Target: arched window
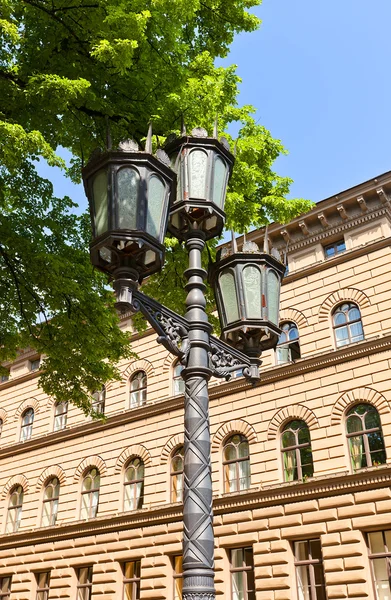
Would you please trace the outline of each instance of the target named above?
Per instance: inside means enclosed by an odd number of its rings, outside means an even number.
[[[142,508],[144,495],[144,463],[140,458],[136,457],[131,460],[125,470],[125,479],[124,484],[125,488],[124,493],[124,511],[136,510]]]
[[[60,402],[57,402],[55,406],[54,426],[52,430],[57,431],[65,429],[67,421],[68,405],[68,401],[64,401]]]
[[[3,421],[4,420],[0,419],[0,438],[2,434],[3,425]]]
[[[294,420],[286,424],[282,430],[281,441],[281,448],[283,460],[284,472],[284,480],[289,481],[300,480],[313,475],[313,462],[310,435],[309,429],[305,422],[301,420]]]
[[[30,439],[32,435],[32,431],[34,418],[34,410],[31,408],[27,408],[24,412],[22,416],[21,427],[20,437],[20,441],[26,441]]]
[[[131,377],[130,384],[130,408],[138,407],[144,405],[146,401],[147,385],[147,374],[143,371],[138,371]]]
[[[277,364],[281,364],[293,361],[300,358],[299,332],[295,323],[290,321],[280,324],[281,332],[276,349],[276,354]]]
[[[341,304],[335,308],[332,316],[336,347],[341,347],[364,339],[363,326],[362,328],[361,316],[359,308],[356,304],[350,302]]]
[[[43,499],[43,506],[41,524],[42,527],[53,525],[56,523],[58,508],[60,485],[59,481],[55,476],[46,484]]]
[[[185,384],[181,374],[184,367],[178,362],[180,361],[176,361],[173,368],[173,396],[177,395],[184,394],[185,390]]]
[[[250,468],[249,447],[248,442],[245,436],[239,434],[235,434],[227,439],[224,445],[223,452],[224,486],[226,492],[236,492],[250,488]]]
[[[184,447],[180,445],[173,453],[171,459],[171,502],[183,502],[183,484],[184,456]]]
[[[15,486],[11,492],[8,506],[6,528],[6,533],[17,532],[19,528],[22,514],[23,498],[24,494],[22,486]]]
[[[95,468],[93,468],[88,471],[83,480],[81,495],[82,493],[81,503],[80,519],[85,520],[93,518],[97,515],[99,498],[100,480],[100,476],[99,471]]]
[[[105,410],[105,406],[106,390],[104,385],[100,391],[95,391],[92,395],[92,409],[97,413],[99,413],[104,414]]]
[[[386,455],[383,436],[381,427],[380,418],[376,408],[369,404],[359,404],[350,409],[347,413],[346,418],[346,425],[347,435],[353,472],[361,468],[379,465],[386,463]]]

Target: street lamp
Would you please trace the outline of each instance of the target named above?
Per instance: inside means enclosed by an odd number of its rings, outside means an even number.
[[[92,264],[112,277],[119,311],[141,312],[159,335],[158,341],[179,358],[184,367],[181,373],[185,383],[184,504],[183,569],[183,600],[211,600],[215,599],[214,580],[214,549],[209,419],[208,382],[211,376],[228,378],[235,371],[242,370],[244,376],[254,383],[259,380],[259,357],[263,349],[275,346],[279,336],[278,321],[279,293],[284,267],[275,257],[244,247],[243,252],[223,257],[211,270],[224,342],[211,335],[211,329],[205,309],[204,280],[207,274],[200,264],[205,241],[221,234],[225,223],[224,204],[229,177],[232,171],[234,160],[226,140],[209,137],[205,130],[196,128],[191,133],[168,141],[164,151],[160,150],[155,158],[151,152],[151,129],[147,137],[146,151],[139,151],[133,141],[121,143],[119,149],[94,154],[82,174],[91,212],[93,239],[90,247]],[[162,268],[164,259],[163,241],[166,228],[187,246],[190,267],[185,271],[187,296],[185,317],[181,317],[139,291],[138,286],[144,278]]]

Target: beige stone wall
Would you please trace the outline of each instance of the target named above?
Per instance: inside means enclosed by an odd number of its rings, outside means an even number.
[[[261,385],[252,388],[241,378],[210,385],[210,403],[216,546],[216,586],[219,598],[229,598],[229,548],[253,545],[257,600],[297,600],[292,541],[316,537],[321,538],[328,599],[350,598],[374,600],[365,533],[371,530],[391,528],[391,387],[389,374],[391,363],[391,281],[388,273],[391,256],[388,222],[383,220],[373,231],[383,233],[380,241],[363,236],[364,249],[352,244],[342,258],[323,260],[319,269],[301,265],[299,274],[287,278],[282,290],[281,318],[296,321],[300,334],[301,358],[293,364],[276,365],[273,351],[264,356]],[[70,408],[66,430],[53,433],[54,403],[37,386],[37,375],[28,370],[28,355],[23,355],[12,369],[10,382],[0,384],[0,416],[4,422],[0,445],[0,576],[13,574],[12,600],[35,600],[35,571],[52,570],[50,598],[75,599],[76,584],[75,567],[94,565],[93,598],[109,600],[120,597],[123,561],[142,559],[142,599],[173,599],[171,556],[181,553],[181,505],[170,503],[169,453],[183,440],[183,397],[172,397],[172,357],[155,343],[155,334],[148,334],[133,340],[139,360],[121,364],[123,379],[108,386],[106,400],[107,423],[94,423],[75,408]],[[387,464],[352,474],[345,432],[344,414],[347,408],[360,401],[375,405],[380,415],[387,453]],[[305,482],[284,483],[280,444],[280,427],[293,418],[305,420],[310,428],[315,477]],[[251,488],[239,494],[223,494],[222,446],[229,433],[242,432],[250,442]],[[357,302],[361,311],[365,340],[336,350],[330,316],[334,307],[344,300]],[[127,458],[139,454],[145,462],[145,493],[143,510],[123,514],[123,474]],[[97,466],[102,475],[98,517],[88,522],[79,521],[81,479],[88,466]],[[40,529],[43,486],[51,474],[62,480],[57,526]],[[4,534],[10,490],[15,483],[23,485],[25,492],[21,529],[15,534]],[[148,374],[148,402],[144,407],[129,410],[129,377],[140,368]],[[34,406],[35,416],[32,439],[24,444],[19,442],[21,413],[29,406]]]

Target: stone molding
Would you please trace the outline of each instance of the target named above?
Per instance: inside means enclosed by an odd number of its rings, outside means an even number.
[[[119,387],[123,387],[127,385],[130,377],[134,373],[138,371],[144,371],[147,375],[147,377],[151,377],[155,375],[155,370],[151,362],[150,362],[145,359],[141,359],[139,360],[133,361],[129,364],[125,370],[122,375],[122,379]]]
[[[80,480],[80,479],[86,471],[88,469],[95,467],[98,469],[101,476],[107,474],[107,469],[105,461],[101,457],[97,455],[92,455],[82,460],[75,472],[73,480],[76,482]]]
[[[14,418],[15,421],[18,420],[26,409],[31,408],[35,411],[33,412],[38,414],[40,407],[39,401],[35,398],[30,398],[25,400],[20,404],[15,413]]]
[[[4,486],[2,493],[2,499],[6,498],[9,492],[15,487],[20,485],[23,489],[24,493],[27,493],[29,489],[29,483],[27,479],[23,474],[19,474],[14,476],[10,478]]]
[[[391,411],[389,403],[383,395],[378,391],[368,387],[362,387],[360,388],[356,388],[342,394],[334,405],[332,411],[330,421],[330,425],[339,425],[342,421],[345,412],[347,408],[351,408],[355,404],[362,402],[371,404],[378,410],[379,414],[385,414]]]
[[[280,323],[287,321],[293,321],[297,325],[299,329],[304,327],[308,325],[308,320],[302,312],[296,309],[291,307],[284,308],[280,312],[280,320],[279,318]]]
[[[46,484],[49,479],[56,477],[59,481],[62,486],[66,483],[66,476],[64,470],[58,465],[54,465],[45,469],[42,473],[38,479],[35,487],[36,491],[40,491],[45,484]]]
[[[327,296],[320,306],[318,314],[318,321],[323,322],[328,320],[333,309],[338,303],[349,301],[356,303],[360,309],[369,307],[371,303],[367,295],[362,291],[356,288],[346,287],[348,288],[343,288]]]
[[[258,442],[257,436],[255,431],[253,427],[247,422],[241,419],[234,420],[228,421],[221,425],[215,434],[212,439],[211,448],[212,452],[215,451],[219,451],[226,438],[236,433],[239,433],[245,436],[250,444]]]
[[[164,360],[162,370],[162,374],[166,374],[171,370],[178,359],[179,358],[175,356],[170,353],[168,353]]]
[[[298,403],[297,405],[293,405],[280,409],[272,418],[269,424],[267,436],[268,441],[276,440],[281,427],[286,423],[292,420],[296,419],[305,421],[310,430],[319,427],[319,421],[313,412],[306,407]]]
[[[163,448],[161,453],[160,462],[162,464],[167,464],[174,450],[178,447],[184,445],[184,433],[180,433],[171,437],[166,443]]]
[[[117,474],[121,472],[125,464],[133,457],[137,457],[141,458],[145,466],[151,465],[151,456],[148,450],[142,445],[133,445],[124,449],[123,451],[117,459],[114,471]]]
[[[6,411],[2,408],[0,408],[0,418],[3,422],[4,425],[7,421],[8,416]]]

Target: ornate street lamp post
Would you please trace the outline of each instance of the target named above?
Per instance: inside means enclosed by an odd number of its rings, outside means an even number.
[[[117,298],[117,306],[120,311],[142,312],[159,336],[158,341],[179,358],[184,367],[182,374],[185,384],[185,403],[183,585],[183,600],[211,600],[215,599],[214,582],[214,548],[209,419],[208,382],[211,376],[228,378],[232,372],[242,370],[244,376],[254,383],[259,380],[259,357],[263,349],[275,346],[279,335],[278,322],[279,291],[284,269],[281,263],[267,253],[260,253],[254,245],[241,252],[224,257],[212,269],[211,276],[222,326],[223,341],[213,337],[205,310],[204,281],[207,274],[200,264],[205,241],[221,234],[225,223],[224,205],[227,187],[234,160],[226,141],[208,137],[206,130],[196,128],[191,134],[169,141],[156,158],[151,154],[150,133],[145,152],[139,151],[134,142],[123,142],[118,149],[95,154],[83,171],[84,183],[90,206],[93,230],[91,258],[93,265],[111,276]],[[189,257],[189,267],[185,272],[187,281],[186,316],[181,317],[139,291],[138,286],[144,278],[161,269],[164,259],[163,239],[166,229],[185,243]]]

